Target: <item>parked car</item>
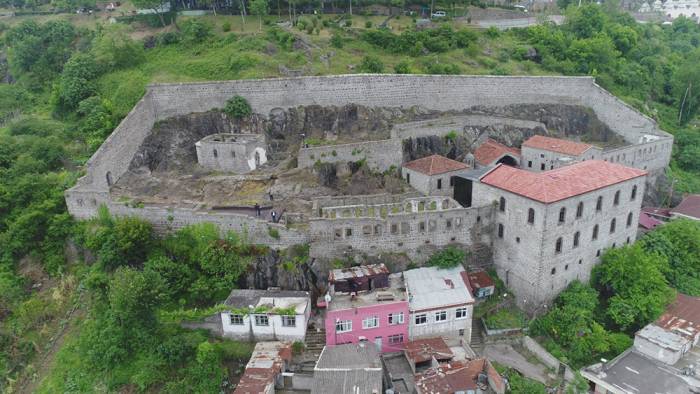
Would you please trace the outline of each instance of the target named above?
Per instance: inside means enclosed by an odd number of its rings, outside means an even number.
[[[442,18],[447,16],[445,11],[436,11],[432,13],[432,17],[435,18]]]

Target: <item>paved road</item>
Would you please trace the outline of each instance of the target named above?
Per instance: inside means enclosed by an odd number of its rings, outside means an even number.
[[[483,355],[487,358],[498,363],[515,369],[526,377],[536,380],[546,385],[549,380],[547,373],[547,369],[542,365],[532,363],[519,353],[511,346],[507,344],[487,344],[484,348]]]

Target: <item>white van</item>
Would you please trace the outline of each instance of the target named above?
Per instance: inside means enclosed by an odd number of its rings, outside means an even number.
[[[441,18],[446,17],[446,12],[444,11],[434,11],[432,15],[433,18]]]

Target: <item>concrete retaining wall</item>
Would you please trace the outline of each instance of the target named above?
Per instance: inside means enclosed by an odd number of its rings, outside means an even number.
[[[529,336],[524,336],[522,339],[522,344],[526,349],[532,353],[544,364],[550,368],[554,369],[554,371],[558,371],[560,363],[562,362],[548,352],[545,349]],[[566,365],[565,376],[565,380],[570,381],[574,380],[574,374],[570,368]]]

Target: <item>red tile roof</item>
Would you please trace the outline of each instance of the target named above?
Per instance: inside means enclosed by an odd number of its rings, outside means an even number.
[[[625,181],[646,175],[646,171],[598,160],[589,160],[556,169],[538,173],[528,171],[500,164],[480,178],[482,183],[526,197],[544,203],[551,203],[613,185]]]
[[[428,361],[434,356],[438,361],[451,359],[454,355],[443,339],[438,337],[439,338],[431,338],[419,339],[407,342],[405,347],[407,355],[407,357],[417,363]]]
[[[671,208],[671,213],[681,214],[682,215],[698,219],[700,219],[700,194],[693,194],[685,197],[679,205],[672,209]]]
[[[700,331],[700,297],[694,297],[678,293],[676,299],[666,310],[656,322],[657,326],[676,333],[692,340]]]
[[[403,167],[428,175],[435,175],[468,168],[466,164],[438,155],[432,155],[427,157],[408,162],[403,164]]]
[[[594,146],[593,145],[573,141],[549,137],[538,135],[534,135],[524,142],[522,146],[561,153],[573,156],[578,156]]]
[[[509,154],[515,156],[519,159],[521,155],[521,153],[519,149],[509,147],[489,138],[474,151],[474,159],[480,164],[485,166],[493,164],[505,154]]]

